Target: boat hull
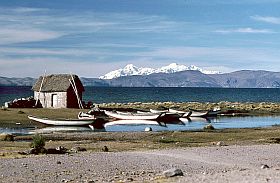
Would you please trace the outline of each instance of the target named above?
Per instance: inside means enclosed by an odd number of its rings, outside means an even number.
[[[136,114],[126,113],[120,113],[108,111],[104,111],[106,115],[107,115],[114,118],[118,119],[127,120],[155,120],[161,115],[157,114],[146,114],[148,113],[144,114],[145,113],[141,114],[137,113]]]
[[[61,126],[83,126],[92,124],[95,121],[92,119],[78,119],[68,120],[70,119],[58,120],[45,118],[41,118],[34,116],[28,116],[29,119],[40,123],[48,125]]]

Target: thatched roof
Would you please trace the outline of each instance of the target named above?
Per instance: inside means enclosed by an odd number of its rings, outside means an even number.
[[[48,75],[44,77],[43,83],[41,91],[44,92],[59,92],[66,91],[70,88],[72,88],[71,84],[69,80],[69,79],[72,80],[72,78],[70,74],[55,74],[51,75]],[[78,91],[84,91],[84,88],[78,76],[76,75],[72,75],[73,77]],[[39,92],[43,77],[41,75],[32,88],[32,90],[37,91]]]

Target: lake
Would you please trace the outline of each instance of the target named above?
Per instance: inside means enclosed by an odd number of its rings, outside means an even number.
[[[151,127],[153,131],[180,131],[197,130],[201,130],[205,125],[212,124],[216,129],[237,128],[246,128],[265,127],[269,127],[275,125],[280,125],[280,116],[256,116],[236,117],[232,117],[220,116],[222,117],[213,118],[207,120],[203,118],[190,118],[192,119],[183,123],[185,124],[167,124],[166,126],[154,125],[118,125],[106,126],[105,130],[101,131],[114,132],[135,132],[144,131],[146,127]],[[33,127],[25,128],[21,128],[19,124],[19,126],[15,128],[5,127],[0,127],[0,133],[10,133],[20,135],[26,134],[43,133],[51,133],[59,131],[76,132],[80,131],[87,132],[98,132],[101,130],[93,130],[88,127],[53,127],[53,126],[42,128]]]
[[[85,91],[83,95],[83,100],[87,102],[87,101],[91,101],[94,103],[108,103],[113,102],[117,103],[140,102],[164,102],[168,101],[175,102],[218,102],[222,101],[237,102],[280,102],[280,89],[270,88],[264,88],[260,89],[254,88],[190,88],[150,88],[142,87],[144,88],[112,87],[85,87]],[[32,93],[31,87],[21,86],[0,86],[0,104],[4,105],[4,102],[19,98],[33,96],[33,91]]]

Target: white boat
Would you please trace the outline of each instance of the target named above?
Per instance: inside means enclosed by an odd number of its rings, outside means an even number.
[[[170,111],[166,110],[160,110],[150,109],[151,114],[152,113],[157,113],[155,114],[160,113],[166,113]]]
[[[34,116],[29,115],[28,118],[34,121],[42,123],[47,125],[64,126],[83,126],[92,124],[95,121],[92,119],[53,119],[45,118],[41,118]]]
[[[182,116],[180,117],[190,117],[192,113],[191,111],[181,111],[173,109],[169,109],[168,111],[172,113],[176,113],[180,115]]]
[[[159,123],[155,121],[149,120],[119,120],[115,121],[109,122],[103,125],[106,127],[108,126],[121,125],[159,125]]]
[[[95,119],[95,116],[92,114],[87,113],[83,112],[79,112],[78,117],[78,119]]]
[[[189,117],[187,118],[183,117],[178,119],[181,119],[179,120],[185,123],[192,122],[211,122],[211,120],[207,118],[197,117]]]
[[[160,114],[144,113],[132,113],[116,112],[108,111],[104,111],[106,115],[107,115],[114,118],[118,119],[127,120],[155,120],[162,115]]]

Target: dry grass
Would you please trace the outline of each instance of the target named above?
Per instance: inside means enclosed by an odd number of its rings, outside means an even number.
[[[97,152],[102,152],[102,147],[107,146],[111,152],[130,151],[138,151],[155,149],[172,148],[211,146],[215,146],[218,141],[223,141],[225,145],[248,145],[259,144],[280,143],[280,126],[274,126],[276,127],[257,129],[259,128],[251,129],[231,129],[207,131],[195,131],[173,132],[124,132],[114,133],[110,132],[96,133],[90,133],[86,132],[82,133],[63,133],[45,134],[46,142],[46,148],[54,148],[59,146],[63,146],[69,149],[77,146],[86,148],[88,151]],[[29,146],[33,136],[17,136],[13,142],[0,141],[0,157],[18,157],[18,152],[29,149]]]
[[[28,126],[33,126],[38,124],[31,121],[27,118],[28,115],[32,115],[41,117],[56,118],[69,118],[76,119],[79,112],[82,111],[87,111],[89,110],[73,109],[56,109],[28,108],[10,108],[5,110],[1,109],[0,112],[0,126],[13,126],[17,123],[21,123],[23,127]]]

